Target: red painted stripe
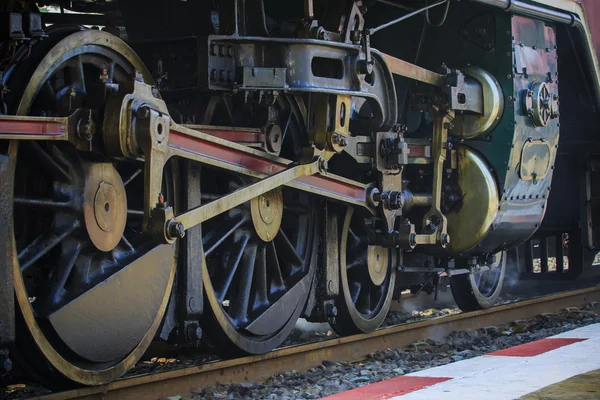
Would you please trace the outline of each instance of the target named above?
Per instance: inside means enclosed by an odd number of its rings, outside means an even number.
[[[53,136],[60,136],[65,135],[66,129],[65,124],[59,122],[43,121],[31,121],[1,120],[0,118],[0,135],[30,135]]]
[[[264,158],[257,155],[249,154],[239,150],[220,144],[194,137],[186,135],[177,131],[170,130],[169,143],[171,147],[205,156],[234,165],[246,168],[269,175],[282,171],[288,167],[287,165]],[[296,182],[345,197],[351,200],[365,201],[366,196],[366,188],[350,184],[352,183],[341,182],[323,175],[314,175],[297,178]]]
[[[555,349],[575,343],[583,341],[588,339],[576,338],[547,338],[536,341],[486,354],[490,356],[528,357],[535,356]]]
[[[405,376],[398,377],[371,384],[345,392],[338,393],[334,395],[323,398],[329,400],[382,400],[389,399],[396,396],[401,396],[434,385],[438,383],[447,381],[453,378],[439,377]]]

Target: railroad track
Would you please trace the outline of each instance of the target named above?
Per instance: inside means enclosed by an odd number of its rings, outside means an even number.
[[[600,301],[600,286],[545,296],[499,306],[491,309],[442,317],[381,329],[371,333],[285,348],[262,355],[208,363],[203,365],[122,379],[103,386],[89,387],[41,396],[40,400],[59,400],[76,399],[81,400],[104,399],[134,400],[159,398],[190,393],[190,389],[212,386],[218,383],[237,383],[245,381],[260,381],[281,371],[304,370],[320,365],[323,360],[356,361],[363,359],[370,353],[389,348],[402,347],[425,337],[441,337],[453,331],[472,330],[492,325],[499,325],[545,313],[555,312],[566,307],[579,306],[595,301]]]

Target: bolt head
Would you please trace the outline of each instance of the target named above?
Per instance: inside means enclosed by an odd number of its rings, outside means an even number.
[[[450,242],[450,235],[447,233],[442,233],[440,237],[442,247],[443,246],[447,246]]]
[[[182,223],[180,222],[171,221],[168,225],[168,232],[170,237],[173,238],[183,238],[185,235],[185,229]]]

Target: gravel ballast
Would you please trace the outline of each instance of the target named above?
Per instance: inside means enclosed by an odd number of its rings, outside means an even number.
[[[508,325],[492,326],[474,331],[453,332],[443,339],[438,341],[429,339],[413,343],[407,348],[388,349],[372,354],[365,361],[352,363],[323,360],[322,365],[304,372],[291,371],[273,376],[263,383],[247,383],[215,386],[192,391],[192,400],[232,399],[264,399],[268,400],[315,399],[355,388],[367,384],[437,366],[475,357],[491,352],[541,339],[583,326],[599,322],[600,302],[596,302],[581,308],[572,307],[555,314],[545,314],[530,319],[516,321]]]

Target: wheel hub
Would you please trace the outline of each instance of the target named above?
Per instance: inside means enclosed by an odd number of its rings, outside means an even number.
[[[254,227],[258,235],[263,241],[268,242],[272,241],[277,234],[281,225],[281,223],[283,212],[283,195],[281,189],[275,189],[262,195],[258,196],[251,200],[251,214]]]
[[[380,246],[369,246],[367,260],[369,276],[373,284],[380,286],[384,281],[386,276],[388,263],[388,251]]]
[[[84,204],[84,219],[87,232],[94,245],[101,251],[110,251],[116,247],[123,235],[126,223],[127,211],[127,202],[125,189],[120,176],[111,163],[91,163],[86,166],[85,177]]]

